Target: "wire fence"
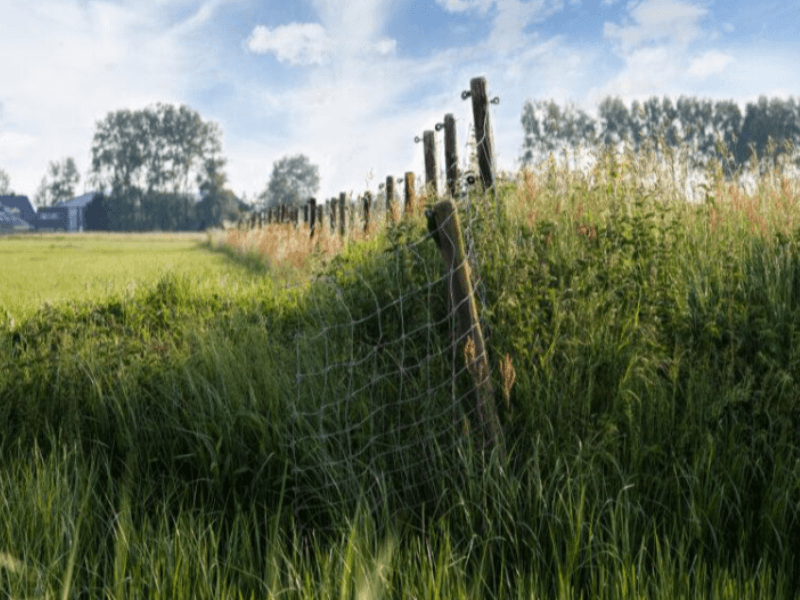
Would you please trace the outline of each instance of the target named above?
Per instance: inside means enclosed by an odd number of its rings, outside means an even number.
[[[386,180],[385,224],[402,228],[401,214],[421,221],[423,200],[427,205],[428,230],[408,227],[410,237],[384,251],[371,253],[356,265],[316,279],[307,297],[306,321],[296,336],[296,401],[292,418],[293,430],[286,435],[291,466],[293,504],[299,518],[307,519],[365,502],[373,510],[409,507],[456,489],[458,476],[451,466],[476,453],[484,457],[489,447],[483,434],[493,401],[486,362],[480,320],[469,316],[473,290],[479,290],[472,314],[479,313],[484,300],[474,231],[480,219],[486,219],[491,200],[485,193],[481,202],[474,202],[469,192],[476,184],[488,190],[494,186],[490,128],[483,78],[471,82],[483,106],[480,127],[475,127],[479,173],[458,172],[454,118],[445,116],[446,189],[438,195],[434,132],[425,132],[426,182],[420,191],[412,187],[414,179],[406,174],[405,203],[394,198],[392,177]],[[319,213],[312,223],[313,202],[300,224],[301,209],[290,217],[310,236],[334,233],[343,223],[341,205],[330,204],[320,232]],[[372,204],[344,202],[352,209],[363,206],[360,217],[347,220],[349,231],[369,231]],[[458,209],[452,217],[442,218],[442,197]],[[461,296],[453,291],[463,276],[470,293]],[[447,247],[457,253],[459,246],[463,254],[443,262]],[[272,226],[268,216],[262,227]]]

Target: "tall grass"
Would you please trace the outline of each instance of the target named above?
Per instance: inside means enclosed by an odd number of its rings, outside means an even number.
[[[306,232],[272,230],[228,243],[271,257],[272,273],[282,259],[313,275],[288,289],[267,278],[231,289],[187,275],[168,275],[125,294],[49,306],[0,332],[0,445],[5,467],[0,484],[0,587],[12,597],[273,597],[800,598],[800,410],[798,406],[800,277],[797,180],[767,171],[751,194],[710,166],[702,203],[686,203],[677,175],[646,153],[620,157],[599,153],[594,171],[578,173],[551,160],[499,188],[500,210],[476,193],[461,209],[475,243],[477,274],[506,444],[506,455],[480,453],[468,433],[469,413],[430,415],[454,395],[448,379],[461,358],[446,352],[429,361],[427,351],[450,344],[443,288],[428,285],[443,269],[421,214],[340,248],[310,245]],[[435,324],[403,339],[403,388],[393,352],[371,353],[380,334],[387,344],[412,321]],[[335,410],[341,386],[371,391],[345,410]],[[321,418],[337,435],[315,438]],[[426,390],[425,402],[408,402],[398,389],[411,398]],[[327,345],[303,344],[321,332]],[[363,366],[345,372],[330,368],[344,363]],[[410,369],[428,359],[429,371]],[[410,419],[415,429],[396,428]]]

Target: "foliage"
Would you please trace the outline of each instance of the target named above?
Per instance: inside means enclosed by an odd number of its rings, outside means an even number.
[[[34,199],[34,203],[39,206],[55,206],[61,202],[68,201],[75,197],[75,186],[80,181],[80,176],[73,158],[69,157],[60,162],[50,162],[47,175],[43,177]]]
[[[234,220],[239,217],[240,213],[238,202],[233,192],[225,188],[227,177],[223,170],[225,160],[220,158],[208,158],[203,165],[203,172],[197,176],[197,180],[202,198],[196,209],[201,229],[208,229],[221,226],[224,220]]]
[[[269,207],[284,205],[291,206],[300,206],[319,189],[319,170],[317,166],[310,163],[308,158],[300,153],[294,156],[287,156],[273,163],[273,170],[266,188],[258,198]]]
[[[0,168],[0,195],[15,195],[10,186],[10,177],[6,171]]]
[[[301,261],[323,250],[302,226],[265,229],[309,277],[288,289],[265,277],[227,281],[182,274],[155,275],[129,291],[62,300],[0,321],[0,439],[5,465],[0,486],[0,578],[15,597],[55,595],[178,597],[373,597],[797,598],[800,581],[800,411],[796,391],[800,373],[800,218],[797,182],[771,170],[749,194],[712,170],[702,203],[686,203],[651,151],[623,156],[600,150],[592,173],[575,172],[549,162],[489,196],[474,194],[458,208],[472,240],[477,286],[507,445],[506,458],[474,447],[462,413],[451,404],[469,382],[452,377],[461,356],[437,350],[451,347],[441,260],[420,214],[377,230],[364,239],[339,240],[336,255]],[[237,232],[242,249],[262,240],[249,232]],[[236,262],[233,249],[219,258]]]
[[[675,151],[683,142],[692,148],[692,157],[696,163],[704,165],[715,159],[722,162],[726,177],[745,166],[754,151],[760,157],[770,152],[776,159],[783,154],[792,159],[793,148],[800,144],[800,108],[794,98],[784,99],[760,97],[757,103],[747,103],[744,116],[735,101],[715,101],[681,96],[675,105],[668,96],[660,100],[655,96],[641,103],[634,101],[629,109],[620,98],[607,97],[599,104],[597,122],[572,105],[563,110],[553,101],[526,102],[521,119],[525,135],[521,161],[529,166],[551,152],[558,152],[568,146],[593,145],[595,136],[607,146],[620,144],[624,140],[632,144],[635,152],[649,144],[657,144],[659,153],[665,154],[668,148]],[[770,143],[776,144],[774,153],[768,151]]]
[[[203,121],[198,113],[184,105],[178,106],[160,104],[137,111],[124,110],[108,113],[104,120],[97,123],[92,145],[92,175],[94,183],[102,190],[111,189],[114,194],[124,194],[135,188],[145,191],[176,194],[190,192],[191,174],[201,169],[204,162],[218,154],[221,149],[221,130],[217,124]]]

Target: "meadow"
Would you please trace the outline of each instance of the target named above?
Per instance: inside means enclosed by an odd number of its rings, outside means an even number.
[[[11,316],[18,319],[38,309],[43,302],[58,304],[66,301],[101,297],[120,293],[143,282],[152,282],[165,273],[192,274],[204,280],[248,277],[248,272],[219,253],[202,250],[207,247],[208,237],[205,233],[83,233],[75,235],[59,234],[37,234],[0,237],[0,260],[3,264],[2,283],[0,287],[0,313],[4,310]],[[251,267],[250,272],[255,278],[261,276],[265,270]]]
[[[651,150],[617,156],[597,149],[598,164],[587,174],[551,160],[499,187],[497,200],[476,190],[458,207],[470,239],[504,438],[504,453],[476,443],[462,349],[451,342],[440,258],[421,213],[348,242],[310,241],[307,231],[215,232],[191,253],[183,270],[143,272],[136,286],[96,284],[41,305],[44,291],[20,301],[0,326],[0,590],[9,597],[210,598],[800,598],[800,181],[757,162],[754,189],[725,179],[718,164],[709,166],[701,203],[686,203],[678,155],[661,164]],[[14,237],[0,240],[4,252],[18,244],[48,244]],[[55,247],[41,267],[58,271],[59,252]],[[139,262],[140,250],[119,261]]]

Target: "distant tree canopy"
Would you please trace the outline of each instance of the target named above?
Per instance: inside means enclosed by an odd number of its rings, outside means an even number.
[[[70,200],[75,197],[75,188],[80,178],[74,159],[69,157],[59,162],[50,162],[47,173],[42,179],[39,187],[34,197],[34,203],[38,206],[54,206],[60,202]]]
[[[267,207],[271,207],[280,205],[299,206],[319,190],[319,169],[317,165],[312,165],[307,157],[301,153],[291,157],[287,156],[273,163],[273,170],[266,189],[262,192],[259,198]]]
[[[4,169],[0,169],[0,195],[13,195],[14,193],[10,186],[10,177]]]
[[[626,139],[638,150],[647,140],[655,141],[660,134],[668,146],[677,147],[682,140],[691,146],[696,145],[696,161],[705,163],[712,158],[720,159],[728,175],[737,167],[745,164],[755,152],[759,158],[768,153],[768,137],[774,142],[775,156],[788,152],[787,144],[800,148],[800,105],[792,98],[785,100],[760,97],[757,103],[748,103],[743,117],[736,102],[703,100],[681,96],[675,105],[667,96],[660,100],[655,96],[642,103],[634,101],[629,109],[620,98],[607,97],[598,106],[598,119],[594,120],[581,110],[571,106],[563,110],[552,101],[525,102],[521,119],[525,135],[521,158],[523,164],[531,164],[536,159],[582,143],[592,144],[597,141],[609,146]],[[728,154],[730,161],[723,160]]]
[[[215,157],[221,150],[221,130],[217,124],[203,121],[196,112],[185,106],[176,107],[172,105],[158,104],[138,111],[122,110],[109,113],[103,121],[98,122],[92,145],[92,175],[94,183],[102,189],[111,189],[113,193],[125,193],[134,187],[147,193],[154,192],[189,193],[193,173],[199,173],[206,159]]]
[[[204,228],[220,225],[224,218],[235,219],[241,208],[234,194],[226,188],[225,159],[220,157],[222,132],[217,124],[203,121],[196,112],[187,107],[159,104],[138,111],[122,110],[109,113],[103,121],[98,122],[92,145],[92,180],[102,190],[86,208],[85,216],[87,229],[138,230],[154,229],[167,230]],[[194,195],[198,190],[201,196],[199,203]]]
[[[227,181],[227,176],[222,169],[226,161],[222,159],[211,158],[204,161],[203,172],[197,176],[197,181],[202,198],[197,207],[197,215],[200,221],[200,227],[204,228],[221,225],[223,220],[235,220],[239,215],[242,207],[232,191],[225,188]]]

